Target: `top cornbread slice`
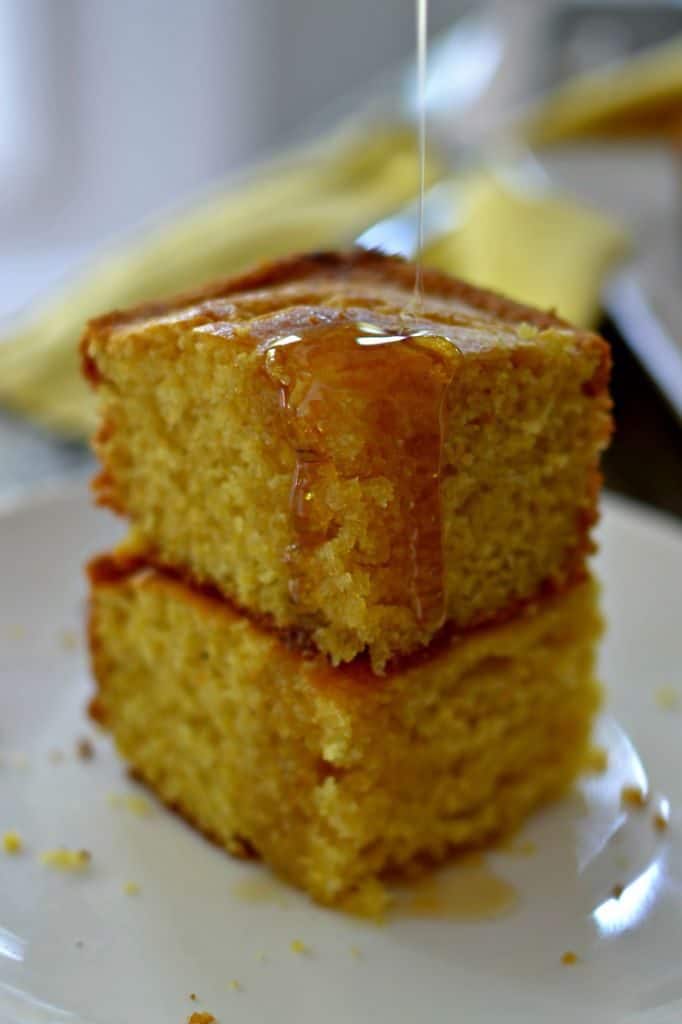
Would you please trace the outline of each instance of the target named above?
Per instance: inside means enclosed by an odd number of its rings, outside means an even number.
[[[367,648],[379,671],[392,656],[424,646],[445,623],[456,629],[504,618],[542,591],[563,587],[583,573],[599,485],[598,459],[610,433],[609,348],[598,335],[574,329],[551,314],[533,310],[436,272],[425,271],[422,304],[413,304],[414,265],[371,251],[293,257],[181,298],[103,317],[89,323],[82,345],[85,372],[99,391],[101,425],[94,443],[104,468],[94,483],[98,501],[133,519],[134,543],[151,563],[170,566],[194,581],[211,584],[234,602],[318,647],[338,663]]]

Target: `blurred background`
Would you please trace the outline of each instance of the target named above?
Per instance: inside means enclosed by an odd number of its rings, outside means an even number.
[[[319,128],[327,110],[333,118],[341,99],[357,94],[361,103],[370,85],[415,56],[415,14],[410,0],[218,0],[0,0],[0,315],[15,311],[80,260],[92,246],[108,241],[149,215],[160,213],[238,170]],[[429,0],[430,35],[434,36],[450,25],[468,5],[458,0]]]
[[[21,324],[49,296],[139,225],[161,223],[205,196],[220,195],[232,181],[249,182],[254,165],[326,134],[350,114],[398,118],[414,129],[415,10],[413,0],[122,0],[0,0],[0,402],[12,408],[0,412],[0,491],[89,470],[84,447],[71,430],[45,431],[45,417],[11,389],[43,391],[47,404],[63,378],[45,371],[54,350],[40,357]],[[579,214],[516,202],[506,194],[496,198],[516,226],[531,223],[560,246],[559,222],[586,239],[585,259],[573,257],[597,297],[593,319],[615,344],[614,388],[620,429],[607,462],[608,484],[615,489],[682,516],[682,212],[682,49],[670,51],[671,41],[682,40],[682,5],[671,2],[554,2],[550,0],[500,0],[490,3],[429,0],[429,139],[449,173],[515,166],[539,192],[549,191],[611,220],[578,232]],[[605,86],[599,79],[570,105],[541,105],[566,83],[633,63],[633,71]],[[481,267],[482,283],[516,290],[506,268]],[[660,49],[661,60],[639,78],[638,56]],[[482,215],[472,232],[480,250],[492,227]],[[610,94],[623,100],[616,109],[592,116]],[[460,244],[452,270],[468,271]],[[622,230],[623,247],[613,242]]]

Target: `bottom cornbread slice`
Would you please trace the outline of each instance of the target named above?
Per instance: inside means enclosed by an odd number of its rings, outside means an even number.
[[[449,639],[377,678],[362,660],[340,668],[288,648],[281,638],[210,594],[191,588],[169,574],[104,557],[91,565],[91,651],[98,688],[91,713],[112,732],[122,756],[161,799],[234,854],[262,856],[275,870],[326,904],[345,904],[370,913],[380,911],[386,895],[379,879],[436,864],[459,848],[480,844],[517,827],[533,807],[564,790],[581,768],[600,691],[593,677],[595,645],[601,630],[594,584],[590,580],[528,608],[512,621]]]

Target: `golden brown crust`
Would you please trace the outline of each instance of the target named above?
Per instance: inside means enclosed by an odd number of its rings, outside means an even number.
[[[86,378],[96,385],[98,377],[96,365],[87,350],[87,342],[94,337],[107,335],[114,329],[150,318],[163,316],[186,307],[314,278],[320,275],[331,275],[341,283],[352,277],[356,282],[375,281],[378,289],[382,285],[392,285],[408,291],[413,288],[415,277],[415,264],[398,256],[390,256],[377,251],[357,247],[344,252],[327,251],[293,255],[277,261],[264,263],[244,274],[212,282],[201,288],[183,293],[170,299],[144,303],[127,310],[116,310],[91,320],[87,325],[81,344],[82,369]],[[552,311],[542,311],[515,301],[497,293],[473,285],[435,269],[423,268],[423,288],[425,297],[463,303],[488,316],[510,324],[527,323],[541,329],[556,327],[573,330],[576,335],[602,347],[604,354],[604,364],[599,379],[599,387],[608,379],[609,365],[608,346],[599,336],[587,331],[578,331]]]

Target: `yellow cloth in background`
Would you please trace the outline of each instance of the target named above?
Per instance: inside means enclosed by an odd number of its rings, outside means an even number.
[[[602,283],[610,269],[627,251],[627,237],[612,221],[577,204],[554,197],[524,193],[511,188],[492,176],[480,175],[456,190],[457,218],[462,218],[460,226],[425,247],[424,260],[428,264],[466,278],[475,284],[508,294],[517,299],[544,309],[553,309],[566,319],[581,326],[593,326],[598,316]]]
[[[86,320],[93,315],[151,298],[159,298],[291,251],[349,245],[364,229],[414,199],[418,182],[414,135],[404,128],[364,126],[353,133],[344,133],[261,169],[251,178],[121,245],[45,303],[6,339],[0,339],[0,402],[67,436],[86,436],[94,423],[93,398],[80,378],[76,346]],[[563,316],[582,324],[594,323],[602,281],[627,245],[618,229],[601,216],[555,198],[516,193],[485,174],[456,186],[465,190],[466,217],[459,227],[428,246],[427,262],[536,305],[556,308]],[[519,124],[521,134],[536,146],[583,136],[677,130],[682,99],[682,40],[677,39],[618,67],[584,76],[556,91]],[[433,181],[443,171],[432,157],[428,178]]]
[[[578,138],[601,137],[639,137],[672,135],[682,139],[682,37],[677,36],[665,44],[646,51],[621,64],[585,74],[569,81],[540,102],[521,125],[522,132],[531,145],[540,146],[551,145]]]
[[[7,338],[0,340],[0,402],[69,438],[89,435],[95,422],[93,397],[80,375],[77,346],[86,320],[94,315],[154,298],[161,298],[223,276],[229,276],[258,262],[298,251],[349,245],[369,224],[386,216],[413,199],[418,187],[418,163],[413,132],[403,127],[373,126],[340,134],[265,167],[240,184],[146,232],[93,261],[92,267],[45,302]],[[431,182],[441,170],[433,156],[426,173]]]

